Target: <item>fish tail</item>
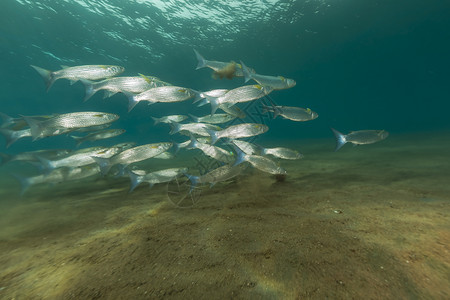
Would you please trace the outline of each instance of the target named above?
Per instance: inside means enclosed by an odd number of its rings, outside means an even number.
[[[14,131],[9,129],[0,129],[0,134],[3,135],[6,141],[6,148],[9,148],[12,144],[18,140],[18,138]]]
[[[70,137],[74,139],[76,142],[76,147],[79,147],[81,143],[83,143],[84,142],[83,137],[75,136],[71,135]]]
[[[83,100],[83,102],[84,102],[91,98],[91,97],[99,90],[94,88],[94,82],[91,81],[86,79],[80,79],[80,80],[83,84],[85,87],[85,96]]]
[[[106,90],[105,90],[103,94],[103,99],[105,99],[111,97],[117,93],[117,92]]]
[[[143,176],[138,175],[135,173],[131,171],[128,172],[128,173],[131,181],[129,193],[133,192],[136,187],[142,182],[143,178]]]
[[[43,130],[40,125],[40,122],[36,120],[31,117],[23,116],[23,118],[31,129],[32,140],[34,141],[40,138],[40,134],[41,135]]]
[[[154,125],[156,125],[160,123],[161,123],[160,118],[152,117],[151,118],[153,119],[154,123]]]
[[[272,111],[272,108],[271,107],[264,104],[262,104],[262,113],[267,113]]]
[[[195,116],[191,114],[188,114],[190,118],[191,117],[194,121],[194,122],[198,123],[199,121],[199,117]]]
[[[190,180],[191,183],[190,188],[190,189],[189,193],[193,193],[192,192],[198,184],[199,182],[200,177],[198,176],[191,175],[186,173],[183,174]]]
[[[99,165],[100,169],[102,175],[106,175],[108,173],[112,166],[110,159],[106,158],[97,157],[95,156],[91,156],[92,159]]]
[[[32,186],[32,181],[28,178],[21,176],[17,174],[11,174],[13,177],[17,179],[20,185],[20,196],[23,196],[28,189]]]
[[[205,98],[205,99],[200,100],[197,105],[197,107],[200,107],[205,105],[209,103],[208,99]]]
[[[53,72],[49,70],[44,69],[33,65],[31,65],[41,76],[43,78],[46,85],[46,89],[47,93],[48,91],[53,84],[56,79]]]
[[[241,63],[242,68],[244,76],[245,83],[249,81],[251,78],[252,80],[252,74],[247,67],[242,61],[240,61]]]
[[[48,174],[55,169],[55,167],[54,163],[50,160],[40,156],[36,155],[35,157],[40,161],[39,169],[44,172],[42,173]]]
[[[234,166],[238,165],[245,161],[245,154],[240,148],[235,145],[233,146],[236,153],[236,159],[233,165]]]
[[[123,92],[127,97],[129,102],[128,105],[128,112],[130,112],[136,105],[136,104],[140,101],[136,100],[135,94],[129,92],[123,91]]]
[[[207,97],[208,100],[211,106],[211,116],[216,112],[219,106],[218,99],[219,98],[213,97]]]
[[[12,157],[11,155],[5,153],[1,153],[0,151],[0,158],[2,159],[0,165],[0,166],[5,164],[10,161],[11,161]]]
[[[181,125],[179,123],[175,122],[170,122],[172,123],[169,123],[170,128],[171,126],[171,131],[168,133],[172,135],[179,132],[181,129]]]
[[[194,98],[193,103],[195,103],[203,99],[204,98],[206,97],[202,96],[202,93],[198,91],[194,90],[191,89],[191,90],[194,94]]]
[[[194,136],[190,133],[190,137],[191,141],[187,146],[186,148],[189,149],[198,148],[198,142]]]
[[[213,130],[209,129],[204,129],[207,131],[211,138],[211,145],[215,144],[218,139],[219,139],[218,135],[218,131]]]
[[[14,118],[13,118],[8,115],[4,113],[0,112],[0,117],[2,120],[2,124],[1,126],[2,128],[7,127],[13,124],[14,124]]]
[[[115,176],[115,178],[119,178],[125,176],[126,171],[127,173],[127,168],[128,164],[119,164],[117,165],[118,169],[118,173]]]
[[[198,63],[196,69],[196,70],[206,67],[207,62],[204,58],[197,50],[193,49],[195,53],[196,57],[198,61]]]
[[[336,142],[336,147],[334,151],[336,152],[337,151],[343,146],[347,143],[346,138],[346,136],[340,132],[336,130],[335,129],[330,127],[335,136]]]

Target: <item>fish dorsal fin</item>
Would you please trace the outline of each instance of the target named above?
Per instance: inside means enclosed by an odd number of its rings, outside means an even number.
[[[313,111],[309,108],[306,108],[306,112],[309,114],[313,113],[311,112]]]
[[[156,80],[160,80],[157,77],[149,76],[139,73],[138,72],[139,76],[140,76],[145,79],[148,83],[152,83]]]
[[[66,69],[70,67],[70,66],[65,65],[61,65],[62,70],[63,69]]]

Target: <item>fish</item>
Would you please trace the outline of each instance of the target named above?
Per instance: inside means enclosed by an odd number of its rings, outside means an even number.
[[[267,106],[263,105],[263,111],[264,113],[268,112],[272,112],[274,115],[274,119],[278,116],[294,121],[308,121],[316,119],[319,115],[317,113],[308,108],[306,109],[298,107],[282,106]]]
[[[101,90],[107,91],[106,95],[109,97],[117,93],[120,93],[124,91],[137,94],[156,87],[160,86],[159,80],[155,77],[140,75],[142,76],[119,77],[114,77],[103,80],[99,82],[96,82],[85,79],[79,80],[85,85],[85,96],[83,101],[87,101],[89,99],[97,92]]]
[[[115,114],[99,112],[76,112],[74,113],[69,113],[56,116],[44,121],[38,121],[31,117],[24,116],[25,121],[27,122],[31,129],[31,133],[33,138],[33,141],[40,138],[66,133],[71,130],[111,123],[117,120],[119,116]]]
[[[183,148],[187,148],[190,145],[191,141],[192,140],[187,140],[187,141],[179,143],[174,143],[173,147],[174,149],[174,153],[178,153],[179,149]],[[209,144],[211,141],[210,137],[209,136],[207,137],[198,137],[195,139],[201,143],[205,144]]]
[[[201,123],[218,124],[230,122],[236,118],[237,117],[229,114],[217,114],[198,117],[191,114],[187,114],[195,121],[193,122]]]
[[[303,155],[297,151],[287,148],[281,147],[277,147],[275,148],[262,148],[262,151],[261,151],[263,155],[269,155],[267,154],[274,156],[278,158],[292,160],[296,160],[304,157],[303,156]]]
[[[178,102],[184,101],[196,97],[200,97],[198,92],[187,88],[175,86],[163,86],[161,87],[153,88],[138,94],[134,94],[126,92],[123,93],[128,97],[129,103],[128,107],[128,111],[130,111],[141,101],[147,101],[151,104],[159,102],[163,102],[167,103]]]
[[[296,84],[295,80],[286,78],[282,76],[275,76],[261,75],[256,73],[249,70],[241,60],[242,69],[244,74],[245,83],[252,79],[262,86],[270,87],[274,90],[278,90],[291,88],[295,86]]]
[[[0,153],[0,158],[1,156],[2,160],[1,164],[3,164],[14,161],[23,161],[36,162],[38,161],[37,156],[45,157],[49,159],[52,159],[67,155],[71,152],[71,150],[65,149],[52,149],[48,150],[40,150],[25,152],[23,152],[13,155],[2,153]]]
[[[111,126],[112,124],[113,123],[109,123],[105,124],[93,126],[81,128],[76,128],[74,131],[78,132],[76,133],[89,132],[98,131],[103,130]]]
[[[333,128],[331,129],[335,136],[336,140],[336,145],[335,152],[341,148],[348,142],[353,143],[351,144],[357,145],[370,144],[381,141],[385,139],[389,136],[388,132],[384,130],[368,130],[352,131],[345,135]]]
[[[205,95],[211,106],[211,115],[213,115],[219,106],[224,104],[233,105],[237,103],[241,103],[255,100],[263,97],[269,94],[273,90],[269,87],[265,87],[260,85],[246,85],[230,90],[224,94],[218,97],[208,96],[210,95]]]
[[[240,140],[231,140],[231,143],[235,145],[240,149],[246,154],[252,155],[255,154],[259,155],[263,152],[262,151],[261,147],[256,145],[249,142],[244,141]]]
[[[196,140],[194,136],[191,134],[190,136],[191,140],[190,144],[186,147],[192,149],[197,149],[201,150],[204,154],[214,159],[224,163],[229,164],[235,161],[234,153],[228,151],[222,148],[215,146],[207,144],[202,143]]]
[[[173,122],[179,123],[187,119],[188,117],[189,116],[181,115],[167,115],[169,116],[165,116],[158,118],[154,117],[150,117],[153,119],[154,123],[154,125],[156,125],[160,123],[165,123],[169,124]]]
[[[194,52],[196,56],[198,64],[197,63],[196,70],[207,67],[214,71],[213,75],[222,78],[226,78],[230,79],[234,77],[243,77],[244,75],[241,64],[236,63],[232,61],[233,62],[223,62],[210,60],[206,60],[198,51],[194,49]],[[250,68],[250,72],[252,71]]]
[[[275,175],[283,175],[287,174],[286,170],[279,165],[279,164],[272,160],[266,157],[257,155],[252,155],[246,154],[237,147],[235,147],[236,155],[237,157],[234,165],[238,165],[246,161],[250,163],[254,167],[264,172],[269,173]]]
[[[153,158],[158,159],[173,159],[175,157],[174,154],[173,154],[169,152],[164,152],[160,154],[153,157]]]
[[[185,174],[191,182],[189,194],[193,191],[198,184],[205,184],[209,183],[212,188],[216,183],[226,181],[231,179],[241,174],[247,167],[245,164],[241,164],[235,165],[227,164],[217,168],[201,176],[196,176],[188,174]]]
[[[168,133],[170,134],[174,134],[179,132],[184,133],[182,132],[187,132],[198,135],[203,136],[210,136],[209,130],[217,131],[222,129],[220,127],[212,124],[204,123],[191,123],[181,124],[174,122],[173,122],[169,124],[172,130]]]
[[[227,103],[221,105],[220,104],[218,108],[231,115],[237,118],[244,119],[246,116],[246,114],[238,107],[232,104],[225,104]]]
[[[155,184],[160,183],[169,182],[184,173],[187,172],[187,168],[169,168],[171,169],[166,169],[152,172],[148,173],[137,172],[137,170],[133,171],[129,171],[129,175],[131,182],[131,184],[129,192],[132,192],[140,183],[145,182],[149,183],[150,188]]]
[[[5,128],[0,128],[0,134],[3,135],[6,141],[6,148],[8,148],[14,143],[18,140],[25,137],[30,137],[32,136],[30,127],[28,128],[20,130],[13,130]]]
[[[211,144],[215,144],[216,141],[222,138],[229,138],[233,139],[249,137],[259,135],[264,133],[268,131],[269,127],[263,124],[249,123],[243,123],[241,124],[233,125],[226,128],[222,130],[218,131],[210,129],[207,129],[207,131],[211,137]]]
[[[47,174],[53,170],[59,168],[66,167],[70,168],[79,167],[96,163],[92,156],[104,158],[108,158],[121,152],[121,149],[112,147],[111,148],[103,147],[91,147],[83,150],[79,152],[71,153],[67,156],[53,160],[38,156],[37,157],[41,164],[42,170]]]
[[[100,168],[96,165],[90,165],[86,166],[68,169],[54,169],[51,173],[47,174],[42,174],[34,176],[28,177],[23,177],[13,173],[13,176],[20,182],[21,188],[20,195],[23,196],[26,191],[31,187],[37,184],[49,183],[52,184],[60,183],[68,181],[73,181],[82,179],[96,175],[100,174]]]
[[[124,133],[126,131],[123,129],[108,129],[106,130],[98,131],[90,133],[88,135],[81,137],[72,135],[71,137],[76,140],[77,144],[77,147],[82,143],[86,141],[94,141],[115,137]]]
[[[60,70],[56,71],[52,71],[35,66],[31,65],[42,77],[46,85],[46,90],[48,91],[56,80],[63,78],[68,79],[73,83],[81,79],[93,80],[97,80],[112,77],[121,73],[125,70],[122,66],[108,65],[88,65],[69,67],[64,67]]]
[[[92,156],[92,157],[100,167],[102,175],[106,175],[112,166],[121,164],[123,168],[133,163],[145,160],[151,158],[160,154],[166,151],[172,147],[172,143],[166,142],[159,143],[147,144],[128,149],[117,154],[109,158],[106,158],[98,156]]]

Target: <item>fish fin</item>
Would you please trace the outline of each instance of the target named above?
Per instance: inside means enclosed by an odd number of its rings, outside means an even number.
[[[203,99],[204,98],[206,97],[202,96],[202,93],[196,90],[190,89],[194,94],[194,98],[193,103],[195,103]]]
[[[44,80],[44,81],[46,85],[46,89],[47,93],[48,91],[53,84],[56,79],[55,80],[54,74],[52,71],[48,70],[32,65],[29,65],[32,67],[39,73]]]
[[[14,135],[15,131],[8,129],[0,129],[0,134],[3,135],[6,141],[6,148],[9,148],[12,144],[18,140],[18,137]]]
[[[103,99],[105,99],[111,97],[117,93],[118,92],[113,91],[105,90],[103,94]]]
[[[62,69],[66,69],[70,67],[71,66],[64,65],[60,65]]]
[[[188,114],[190,118],[191,117],[194,121],[194,122],[198,123],[199,121],[199,117],[195,116],[191,114]]]
[[[245,83],[249,81],[251,78],[252,80],[252,74],[247,67],[242,61],[240,61],[241,63],[242,68],[244,76]]]
[[[271,112],[272,107],[271,109],[271,107],[264,104],[262,104],[262,113],[266,113]]]
[[[48,175],[51,172],[55,169],[55,167],[54,163],[50,160],[45,158],[38,155],[35,155],[35,157],[39,160],[40,164],[39,168],[43,173]]]
[[[236,159],[233,165],[234,166],[238,165],[245,161],[246,160],[245,157],[246,154],[238,147],[235,144],[233,147],[236,153]]]
[[[335,136],[336,142],[336,147],[334,151],[336,152],[337,151],[343,146],[347,143],[346,138],[346,136],[340,132],[336,130],[335,129],[330,127]]]
[[[0,156],[2,160],[0,164],[0,166],[5,164],[10,161],[11,161],[12,157],[13,156],[5,153],[0,152]]]
[[[128,172],[128,173],[131,181],[129,193],[133,192],[136,187],[141,183],[142,183],[143,177],[143,176],[137,174],[131,171]]]
[[[42,129],[40,126],[40,121],[38,121],[34,119],[31,117],[23,116],[23,118],[31,129],[32,140],[34,141],[40,138],[40,134],[41,135],[43,130]]]
[[[14,124],[14,118],[13,118],[8,115],[4,113],[0,112],[0,118],[2,119],[2,123],[1,127],[7,127],[13,124]]]
[[[207,98],[211,106],[211,116],[214,115],[214,114],[217,110],[219,106],[218,102],[218,98],[214,97],[207,96]]]
[[[193,193],[192,192],[198,184],[199,182],[199,178],[201,177],[192,175],[186,173],[182,173],[190,180],[191,183],[189,193]]]
[[[180,124],[176,122],[173,122],[169,123],[170,128],[171,126],[171,131],[168,133],[172,135],[179,132],[180,130]]]
[[[191,149],[198,148],[198,143],[199,143],[196,139],[192,134],[193,133],[189,133],[190,138],[191,142],[187,145],[186,149]]]
[[[204,58],[197,50],[193,49],[195,54],[198,61],[198,63],[196,67],[196,70],[206,67],[207,62]]]
[[[108,173],[112,166],[110,159],[101,157],[91,156],[92,159],[99,165],[100,169],[102,175],[106,175]]]
[[[73,80],[74,79],[69,79],[69,81],[71,86],[75,84],[78,80],[79,79]]]
[[[31,182],[30,178],[24,177],[17,174],[10,174],[19,181],[20,187],[20,196],[23,196],[28,189],[32,186],[32,180]]]
[[[94,82],[86,79],[80,79],[80,80],[83,84],[85,87],[85,96],[83,100],[83,102],[84,102],[91,98],[98,90],[96,89],[94,89]]]
[[[211,145],[215,144],[218,139],[219,139],[217,135],[218,131],[213,130],[209,129],[204,129],[207,131],[211,138]]]
[[[205,105],[209,103],[208,99],[203,99],[198,102],[197,107],[200,107]]]
[[[136,104],[140,102],[136,100],[135,94],[129,92],[123,91],[123,92],[127,97],[129,102],[128,105],[128,112],[130,112],[136,105]]]
[[[156,125],[160,123],[161,123],[160,118],[152,117],[151,118],[153,119],[154,123],[154,125]]]
[[[84,142],[83,137],[76,136],[70,135],[70,137],[74,139],[76,142],[76,147],[79,147],[81,144],[82,143]]]

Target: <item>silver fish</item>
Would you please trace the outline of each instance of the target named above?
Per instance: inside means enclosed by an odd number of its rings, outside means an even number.
[[[348,142],[352,143],[355,145],[371,144],[385,139],[389,136],[388,132],[384,130],[367,130],[353,131],[345,135],[338,131],[333,128],[331,128],[335,136],[336,140],[336,146],[335,151],[337,151]]]
[[[95,161],[92,156],[104,158],[108,158],[121,152],[121,149],[117,148],[93,147],[77,153],[69,154],[68,156],[54,160],[52,160],[37,156],[41,163],[44,170],[48,173],[53,170],[59,168],[64,167],[68,167],[70,168],[83,166],[95,163]]]
[[[32,186],[37,184],[48,183],[52,184],[59,183],[67,181],[73,181],[78,180],[92,176],[100,174],[100,168],[96,165],[90,165],[86,166],[68,169],[54,169],[51,173],[38,175],[26,178],[18,175],[14,175],[19,182],[21,186],[21,190],[20,194],[22,195]]]
[[[219,147],[207,144],[201,143],[198,141],[191,134],[191,142],[187,147],[192,149],[193,148],[199,149],[200,150],[206,155],[221,162],[227,163],[228,164],[234,162],[235,158],[233,153]]]
[[[13,143],[22,138],[27,137],[31,137],[31,129],[29,128],[24,129],[20,130],[12,130],[5,128],[1,128],[0,130],[0,134],[3,135],[6,141],[6,148],[9,148]]]
[[[187,174],[186,175],[189,179],[191,181],[191,185],[190,192],[199,184],[204,184],[208,183],[212,186],[219,182],[229,180],[241,174],[247,167],[245,164],[239,164],[234,166],[232,165],[225,165],[215,169],[201,176],[195,176]]]
[[[202,123],[191,123],[181,124],[174,122],[173,122],[169,124],[171,126],[171,130],[168,134],[174,134],[180,132],[190,132],[190,133],[202,136],[209,136],[210,134],[208,130],[221,130],[221,128],[217,126],[212,124]]]
[[[93,80],[97,80],[112,77],[117,75],[123,72],[124,68],[120,66],[108,65],[89,65],[70,67],[64,67],[63,69],[56,71],[52,71],[48,70],[35,66],[31,65],[42,77],[46,83],[46,87],[47,91],[48,91],[55,81],[63,78],[71,80],[73,83],[81,79]]]
[[[274,148],[263,148],[262,150],[262,154],[265,155],[269,154],[278,158],[292,160],[300,159],[304,156],[298,152],[298,151],[287,148],[281,147],[278,147]]]
[[[156,143],[143,145],[131,148],[117,154],[109,158],[105,158],[97,156],[91,156],[99,165],[103,175],[109,171],[112,166],[119,164],[123,166],[127,166],[133,163],[145,160],[151,158],[160,154],[168,150],[172,145],[172,143],[165,142],[161,143]]]
[[[95,126],[80,128],[76,128],[75,131],[80,133],[85,132],[90,132],[103,130],[111,126],[113,124],[111,123],[107,124],[104,124]]]
[[[66,149],[52,149],[50,150],[39,150],[27,152],[24,152],[13,155],[2,153],[0,153],[0,158],[1,156],[2,160],[1,164],[3,164],[14,161],[25,161],[34,162],[38,161],[37,156],[43,157],[49,159],[54,159],[60,157],[65,156],[70,153],[70,150]]]
[[[264,87],[260,85],[246,85],[230,90],[226,93],[218,97],[206,96],[206,98],[209,102],[211,106],[211,115],[214,114],[217,109],[221,105],[225,104],[232,105],[238,103],[246,102],[258,99],[263,97],[269,94],[273,90],[268,87]]]
[[[230,122],[236,118],[237,117],[229,114],[218,114],[210,115],[199,117],[189,114],[189,115],[195,122],[199,123],[203,123],[218,124]]]
[[[249,162],[252,166],[264,172],[276,175],[281,175],[286,174],[286,171],[278,164],[272,160],[266,157],[257,155],[252,155],[246,154],[238,148],[236,147],[237,158],[234,165],[238,165],[245,161]]]
[[[94,126],[110,123],[116,121],[119,117],[118,115],[109,113],[97,112],[78,112],[72,113],[62,114],[44,121],[37,121],[31,117],[24,117],[31,129],[33,140],[44,137],[66,133],[69,130]]]
[[[124,133],[126,131],[123,129],[110,129],[106,130],[98,131],[90,133],[87,135],[82,137],[76,136],[70,136],[77,141],[77,146],[86,141],[95,141],[110,138],[115,137]]]
[[[308,121],[316,119],[319,115],[317,113],[308,108],[306,109],[298,107],[280,106],[271,106],[273,107],[263,105],[263,112],[272,112],[274,115],[274,119],[278,116],[282,116],[283,118],[288,119],[294,121]]]
[[[183,121],[187,119],[188,117],[189,116],[181,115],[168,115],[170,116],[165,116],[158,118],[154,117],[150,117],[153,119],[154,123],[154,125],[156,125],[160,123],[165,123],[169,124],[173,122],[177,122],[178,123]]]
[[[130,171],[129,174],[131,182],[130,192],[132,192],[140,183],[145,182],[149,183],[151,188],[154,184],[160,183],[169,182],[171,181],[180,175],[187,172],[187,168],[169,168],[171,169],[166,169],[153,172],[144,174],[140,174],[135,171]]]
[[[241,62],[245,79],[245,82],[247,82],[251,79],[255,80],[260,85],[269,87],[275,90],[287,89],[295,86],[296,82],[292,79],[288,79],[281,76],[272,76],[262,75],[250,72],[249,68],[246,67],[242,61]]]
[[[234,105],[224,103],[226,104],[219,105],[220,110],[221,109],[228,114],[229,114],[235,117],[242,119],[246,117],[246,114],[238,107]]]
[[[108,91],[107,95],[111,96],[117,93],[123,92],[123,91],[131,93],[141,93],[152,88],[157,87],[157,84],[149,77],[142,75],[143,76],[123,77],[115,77],[106,79],[99,82],[95,82],[85,79],[80,80],[85,86],[85,94],[84,101],[86,101],[90,98],[97,92],[101,90],[105,90]]]
[[[223,138],[229,138],[233,139],[249,137],[262,134],[266,132],[269,128],[265,124],[247,123],[241,123],[243,124],[233,125],[228,127],[224,129],[219,131],[211,130],[209,129],[208,131],[211,137],[211,144],[214,144],[218,139]]]
[[[261,147],[260,147],[256,145],[245,141],[239,140],[231,140],[232,143],[238,147],[246,154],[253,155],[253,154],[257,154],[257,155],[261,154]]]
[[[226,68],[230,65],[230,62],[222,62],[218,61],[206,60],[198,51],[194,49],[194,52],[198,61],[197,65],[196,70],[207,67],[211,69],[216,72],[218,72]],[[235,63],[235,70],[233,76],[241,77],[244,76],[244,75],[241,64]],[[250,72],[252,71],[251,69]]]
[[[149,104],[160,102],[167,102],[167,103],[184,101],[193,98],[199,94],[190,89],[176,86],[163,86],[161,87],[153,88],[138,94],[133,94],[125,92],[129,100],[128,110],[131,111],[138,102],[143,101],[147,101],[151,103]]]

